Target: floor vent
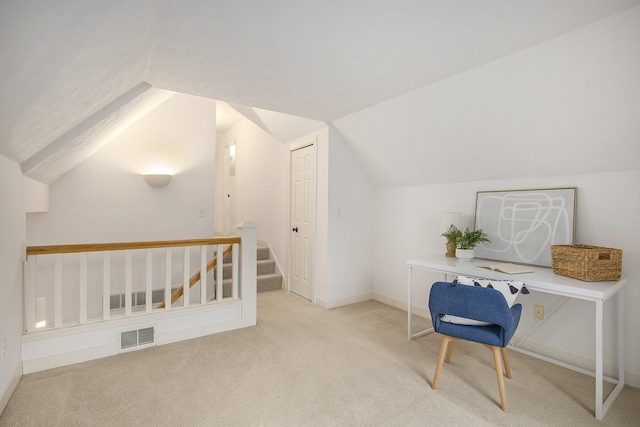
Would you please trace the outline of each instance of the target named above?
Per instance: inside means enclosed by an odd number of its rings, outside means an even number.
[[[122,331],[120,334],[120,350],[131,350],[137,348],[151,346],[155,344],[155,327],[147,327],[139,329],[127,331]]]

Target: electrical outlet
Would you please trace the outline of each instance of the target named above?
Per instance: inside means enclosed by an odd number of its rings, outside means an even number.
[[[534,319],[543,320],[544,320],[544,306],[540,305],[535,305],[534,303],[533,314]]]

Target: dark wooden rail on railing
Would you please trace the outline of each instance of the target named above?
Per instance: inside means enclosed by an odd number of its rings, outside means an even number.
[[[27,255],[35,255],[56,254],[109,251],[147,249],[173,247],[221,245],[228,245],[242,242],[240,237],[223,237],[221,238],[160,241],[111,243],[89,244],[56,245],[44,246],[27,246],[26,251]]]

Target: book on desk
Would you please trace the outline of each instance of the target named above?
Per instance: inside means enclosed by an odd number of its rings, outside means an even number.
[[[493,271],[497,271],[508,274],[514,274],[531,273],[535,271],[527,266],[509,263],[493,263],[491,264],[485,264],[477,265],[477,267],[482,268],[488,269]]]

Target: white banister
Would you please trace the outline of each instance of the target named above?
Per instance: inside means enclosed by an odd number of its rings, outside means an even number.
[[[80,261],[79,284],[79,322],[83,324],[87,322],[87,306],[88,302],[87,281],[87,272],[88,254],[84,252],[80,254]]]
[[[105,251],[103,255],[103,311],[102,316],[105,321],[110,319],[111,306],[110,301],[111,290],[110,292],[110,277],[111,273],[110,262],[110,251]]]
[[[56,254],[55,258],[54,277],[54,327],[62,327],[62,298],[63,290],[62,286],[63,272],[63,254]]]
[[[216,257],[217,262],[216,271],[217,272],[216,279],[216,301],[220,302],[223,298],[223,260],[224,256],[223,252],[223,248],[222,244],[217,246]]]
[[[27,266],[25,269],[28,275],[26,280],[27,288],[25,292],[26,298],[26,311],[27,315],[26,324],[26,331],[31,332],[36,330],[36,306],[35,302],[37,297],[37,256],[28,256]]]
[[[201,255],[200,278],[200,304],[206,304],[207,292],[207,246],[202,244],[201,249]]]
[[[240,296],[242,303],[241,326],[244,327],[256,325],[257,314],[256,310],[257,302],[257,246],[256,242],[257,226],[255,223],[245,221],[237,226],[241,239],[241,255]]]
[[[184,246],[183,265],[183,307],[189,307],[190,303],[190,288],[189,284],[190,280],[190,247],[186,246],[185,248]]]
[[[256,283],[256,225],[246,222],[239,227],[246,241],[239,237],[176,241],[84,245],[39,246],[27,248],[27,256],[24,262],[24,276],[25,332],[28,333],[67,326],[107,321],[123,317],[142,316],[167,310],[176,310],[171,302],[183,297],[183,303],[180,309],[219,303],[230,304],[233,300],[238,305],[238,325],[255,325]],[[231,254],[231,292],[225,299],[224,284],[224,257]],[[191,268],[191,247],[200,247],[200,264],[198,269]],[[184,249],[182,259],[171,260],[174,246]],[[88,252],[102,252],[102,263],[94,263]],[[200,297],[191,299],[190,287],[200,284]],[[173,261],[182,263],[182,272],[174,271]],[[214,284],[208,278],[208,273],[215,266]],[[163,289],[164,299],[154,304],[154,300]],[[164,248],[164,257],[155,249]],[[101,275],[101,282],[93,279],[97,274]],[[214,299],[208,300],[213,290],[216,294]],[[78,254],[74,257],[66,257],[65,254]],[[164,258],[164,266],[157,260]],[[113,256],[114,251],[122,256]],[[164,269],[164,283],[161,277]]]
[[[152,249],[146,249],[146,264],[145,273],[146,277],[145,286],[145,313],[152,313],[152,271],[153,273],[152,266],[153,266],[152,259]]]
[[[165,295],[164,299],[165,303],[164,310],[171,310],[172,305],[171,302],[171,270],[172,272],[171,265],[171,248],[166,248],[165,251]]]
[[[233,244],[232,249],[232,299],[237,300],[238,298],[238,293],[239,273],[238,275],[239,269],[239,263],[238,259],[239,255],[239,244]]]
[[[132,252],[128,249],[125,253],[125,312],[125,316],[130,316],[132,312],[132,256]]]

